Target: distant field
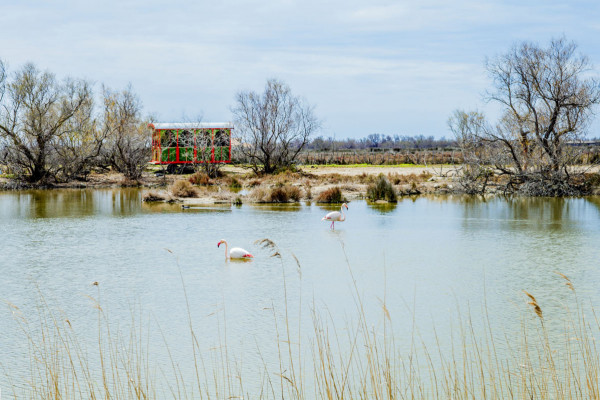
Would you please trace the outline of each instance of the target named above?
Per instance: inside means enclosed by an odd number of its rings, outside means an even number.
[[[463,162],[462,154],[459,150],[437,149],[414,149],[400,150],[378,149],[369,150],[364,149],[360,150],[324,151],[308,151],[304,152],[299,155],[299,160],[302,164],[313,165],[407,165],[413,166],[435,164],[459,164]]]

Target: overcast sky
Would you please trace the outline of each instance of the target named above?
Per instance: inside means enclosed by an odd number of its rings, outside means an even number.
[[[13,71],[29,61],[62,77],[69,76],[93,80],[99,93],[102,83],[116,90],[131,83],[143,102],[145,112],[154,114],[160,122],[173,122],[202,115],[204,121],[230,121],[236,92],[243,90],[261,91],[267,79],[277,78],[287,82],[295,93],[315,105],[316,114],[323,120],[323,136],[359,138],[371,133],[414,135],[451,136],[446,121],[454,109],[480,109],[494,119],[497,109],[483,101],[482,94],[490,84],[484,70],[485,58],[507,51],[514,42],[525,40],[546,44],[551,38],[563,36],[575,41],[600,72],[600,2],[596,1],[378,1],[251,0],[169,1],[53,1],[3,0],[0,4],[0,56]],[[600,136],[597,120],[591,136]]]

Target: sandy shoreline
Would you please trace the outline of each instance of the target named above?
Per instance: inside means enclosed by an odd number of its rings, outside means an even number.
[[[30,187],[17,181],[0,176],[0,190],[57,189],[91,189],[118,188],[132,186],[143,188],[145,195],[149,193],[156,194],[160,201],[178,202],[184,205],[198,205],[265,202],[265,194],[279,187],[293,188],[296,192],[295,199],[306,200],[314,200],[324,191],[336,187],[340,189],[345,199],[350,200],[365,198],[369,184],[373,183],[380,174],[384,175],[392,185],[399,196],[426,194],[464,193],[458,179],[460,165],[406,165],[388,166],[362,165],[340,166],[300,166],[296,172],[289,172],[261,177],[254,175],[250,169],[232,165],[224,165],[221,170],[223,177],[211,180],[208,184],[194,186],[195,194],[191,197],[176,196],[172,191],[173,184],[180,180],[188,181],[191,175],[163,175],[157,169],[144,172],[141,182],[129,182],[119,173],[91,173],[86,181],[76,181],[38,188]],[[598,172],[599,166],[586,168],[587,172]],[[490,192],[495,193],[494,183],[490,183]],[[499,191],[501,185],[496,185]],[[233,181],[237,186],[233,188]]]

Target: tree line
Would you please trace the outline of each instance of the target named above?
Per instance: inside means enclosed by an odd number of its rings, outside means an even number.
[[[399,150],[405,150],[409,149],[413,150],[430,149],[446,149],[458,147],[455,139],[437,138],[433,136],[417,135],[412,136],[406,135],[387,135],[376,133],[372,133],[363,138],[353,139],[355,138],[337,139],[330,137],[326,138],[322,136],[317,137],[311,140],[306,146],[307,150],[320,151],[347,150],[382,149]]]
[[[315,114],[314,107],[301,97],[294,95],[287,83],[274,79],[268,80],[262,92],[239,91],[232,109],[236,136],[235,159],[248,164],[255,173],[271,173],[296,163],[302,151],[328,151],[362,149],[426,150],[431,149],[460,150],[463,163],[461,182],[468,193],[483,193],[492,175],[505,177],[506,190],[536,195],[567,195],[585,193],[582,176],[586,170],[574,168],[587,150],[582,146],[572,146],[586,137],[596,106],[600,101],[600,84],[587,57],[577,52],[577,45],[560,37],[543,46],[528,42],[516,43],[512,49],[487,61],[486,68],[493,83],[485,98],[501,105],[504,111],[498,121],[492,123],[479,111],[455,110],[448,123],[454,139],[418,136],[383,135],[376,132],[361,139],[312,138],[322,124]],[[92,168],[112,169],[123,173],[127,179],[139,179],[150,157],[150,135],[147,129],[148,119],[142,116],[141,102],[130,87],[115,91],[103,86],[99,101],[95,100],[91,84],[84,80],[68,78],[60,81],[52,73],[39,71],[33,64],[27,64],[10,75],[0,60],[0,164],[8,166],[14,175],[32,182],[48,182],[78,179]]]
[[[40,71],[36,66],[30,63],[11,74],[7,72],[6,66],[0,59],[0,164],[7,166],[12,174],[21,179],[34,183],[47,184],[84,178],[92,168],[111,169],[123,173],[126,178],[134,180],[139,179],[150,156],[150,139],[146,130],[148,120],[142,117],[142,104],[130,85],[121,91],[102,86],[100,100],[96,100],[91,82],[85,80],[70,78],[59,80],[53,73]]]

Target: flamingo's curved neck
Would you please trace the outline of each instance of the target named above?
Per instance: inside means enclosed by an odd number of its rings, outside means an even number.
[[[223,241],[223,244],[225,244],[225,257],[226,261],[227,261],[229,257],[228,246],[227,242],[225,241]]]
[[[340,221],[345,221],[345,215],[343,209],[345,207],[341,206],[341,211],[342,217],[341,215]]]

